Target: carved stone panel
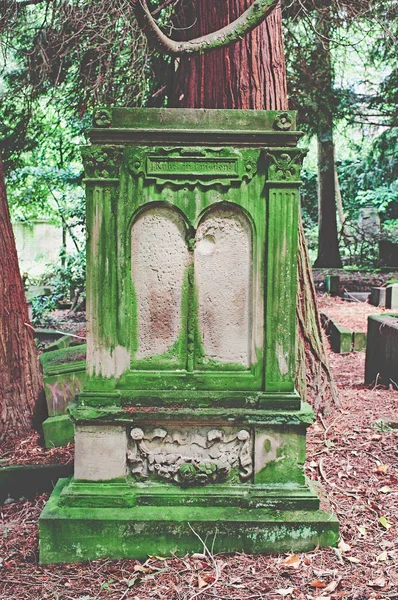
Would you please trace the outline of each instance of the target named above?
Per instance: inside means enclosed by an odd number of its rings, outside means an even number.
[[[252,449],[253,445],[252,435],[248,430],[228,428],[219,429],[195,426],[175,428],[175,426],[165,429],[161,427],[144,429],[137,427],[132,427],[127,455],[128,466],[133,477],[138,480],[156,479],[185,486],[203,485],[210,483],[221,483],[225,481],[246,481],[251,478],[253,471]]]
[[[190,260],[190,255],[187,247],[184,221],[177,211],[163,207],[153,207],[141,214],[133,224],[131,234],[131,273],[134,287],[136,307],[136,323],[138,347],[134,358],[141,359],[162,355],[170,351],[180,335],[182,319],[182,298],[184,277]]]
[[[241,212],[220,208],[210,212],[199,225],[196,235],[194,256],[195,272],[195,280],[198,292],[199,317],[199,327],[203,352],[202,365],[216,361],[220,363],[232,363],[249,368],[251,363],[250,351],[251,343],[251,308],[250,304],[252,279],[252,240],[250,223]]]

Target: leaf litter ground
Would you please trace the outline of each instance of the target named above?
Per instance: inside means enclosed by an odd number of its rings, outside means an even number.
[[[225,600],[284,599],[311,600],[315,598],[351,600],[385,599],[398,600],[398,468],[397,432],[383,424],[382,417],[398,420],[398,392],[381,387],[366,388],[363,384],[364,353],[331,354],[330,359],[340,393],[342,408],[320,418],[308,431],[307,473],[310,478],[321,483],[340,522],[341,538],[338,548],[319,549],[298,555],[251,556],[243,554],[209,556],[198,543],[198,554],[179,558],[149,557],[145,564],[132,560],[99,560],[84,564],[45,566],[38,565],[38,518],[48,497],[44,494],[33,501],[25,501],[0,507],[0,600],[93,600],[98,598],[140,600]],[[39,449],[35,435],[3,448],[3,457],[18,462],[70,462],[73,448],[46,450]]]

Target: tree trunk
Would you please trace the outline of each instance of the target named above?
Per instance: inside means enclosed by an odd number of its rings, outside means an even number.
[[[176,60],[177,67],[169,94],[169,106],[174,107],[199,108],[266,109],[286,110],[288,106],[285,62],[281,29],[281,14],[279,6],[268,16],[266,20],[240,42],[200,55],[184,56]],[[221,28],[235,19],[252,4],[252,0],[194,0],[185,0],[178,14],[178,27],[186,28],[183,34],[190,38],[201,36]]]
[[[330,20],[327,14],[320,14],[318,21],[318,32],[321,37],[318,40],[316,53],[314,58],[316,62],[316,71],[320,93],[317,99],[319,119],[317,136],[318,142],[318,193],[319,215],[318,250],[317,258],[314,266],[318,268],[340,268],[342,264],[339,251],[336,210],[335,163],[335,156],[333,134],[333,115],[331,103],[333,83],[333,76],[330,51]]]
[[[242,41],[225,48],[218,49],[206,54],[177,58],[174,80],[169,93],[169,105],[173,107],[200,108],[220,108],[268,110],[272,109],[285,110],[288,106],[285,61],[282,39],[280,6],[256,29],[248,34]],[[327,410],[330,400],[338,403],[337,391],[334,385],[325,348],[316,301],[316,297],[306,245],[301,228],[299,254],[298,258],[299,264],[300,292],[298,296],[297,314],[299,335],[298,354],[301,364],[296,377],[296,387],[304,400],[307,396],[316,409]],[[250,4],[252,0],[194,0],[185,0],[178,11],[176,25],[184,30],[184,35],[189,38],[202,36],[223,26],[241,14]]]
[[[334,170],[336,200],[337,212],[339,219],[340,228],[339,232],[339,236],[343,235],[344,242],[347,247],[351,242],[350,237],[350,233],[347,227],[346,222],[347,217],[344,212],[344,207],[343,207],[341,191],[336,163],[335,161]]]
[[[43,389],[43,383],[38,356],[34,342],[32,329],[29,323],[28,310],[22,281],[20,275],[17,254],[7,201],[2,165],[0,157],[0,443],[7,437],[15,437],[27,434],[31,429],[37,403]]]
[[[338,391],[331,374],[329,362],[325,348],[324,337],[319,312],[317,308],[316,295],[303,227],[300,218],[298,245],[298,274],[300,285],[297,301],[297,317],[299,337],[298,350],[298,370],[296,374],[296,388],[304,399],[307,393],[316,412],[320,410],[326,413],[329,409],[329,398],[339,407]]]
[[[314,264],[315,268],[341,268],[342,264],[339,251],[338,240],[336,205],[336,194],[334,165],[335,164],[333,134],[331,126],[318,133],[318,192],[319,214],[318,249],[317,258]]]

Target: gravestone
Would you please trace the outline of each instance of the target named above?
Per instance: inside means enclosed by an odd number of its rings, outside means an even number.
[[[358,228],[361,234],[367,237],[375,236],[376,240],[380,235],[381,231],[381,222],[378,210],[375,206],[369,204],[359,209],[358,224]]]
[[[398,389],[398,314],[383,314],[381,315],[369,315],[368,320],[367,339],[365,369],[365,384],[370,385],[376,385],[383,384]]]
[[[395,284],[391,284],[386,287],[386,303],[385,305],[387,309],[389,309],[398,310],[398,283],[393,283]]]
[[[214,546],[214,550],[255,552],[308,550],[337,542],[338,524],[333,516],[319,510],[319,499],[304,477],[306,428],[313,422],[312,410],[295,392],[298,198],[303,151],[296,146],[298,137],[295,112],[223,110],[117,109],[97,111],[90,136],[92,145],[83,150],[87,191],[87,302],[88,320],[86,385],[70,413],[75,423],[75,477],[58,483],[40,519],[40,558],[42,562],[69,562],[104,557],[142,557],[202,550],[198,536]]]
[[[386,288],[384,287],[372,287],[369,299],[369,303],[375,306],[385,307],[386,305]]]

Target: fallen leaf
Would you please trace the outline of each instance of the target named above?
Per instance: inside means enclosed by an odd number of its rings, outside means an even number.
[[[386,494],[392,491],[392,490],[389,486],[385,485],[387,486],[384,486],[378,490],[384,494]]]
[[[314,580],[310,583],[311,588],[312,587],[319,588],[326,588],[327,586],[326,584],[318,579]]]
[[[357,558],[355,557],[351,557],[347,556],[345,558],[352,563],[359,564],[360,562],[361,561]]]
[[[366,537],[366,528],[363,526],[357,526],[357,528],[358,530],[361,535],[361,536]]]
[[[289,556],[283,561],[283,563],[284,565],[289,567],[297,569],[300,565],[300,559],[297,555],[293,554]]]
[[[350,550],[351,548],[349,544],[345,543],[343,539],[342,538],[338,544],[338,548],[339,548],[341,552],[346,552]]]
[[[378,521],[386,530],[389,530],[390,529],[392,525],[391,524],[385,516],[383,516],[379,518]]]
[[[381,553],[381,554],[376,557],[376,561],[378,562],[385,561],[388,559],[387,551],[386,550]]]
[[[206,581],[199,575],[198,576],[198,589],[202,589],[202,588],[207,586],[208,585]]]
[[[279,589],[275,590],[275,593],[284,597],[285,597],[292,594],[294,592],[294,588],[290,587],[289,588],[283,589]]]
[[[202,553],[195,553],[190,557],[193,559],[197,559],[204,560],[206,559],[206,555]]]
[[[340,582],[340,580],[336,580],[338,581],[334,581],[330,582],[324,590],[324,593],[328,592],[334,592],[338,586]]]
[[[390,467],[390,465],[386,464],[381,464],[377,466],[376,471],[378,473],[387,474],[388,471]]]
[[[134,565],[134,571],[141,572],[145,573],[146,571],[146,570],[142,565],[138,564],[139,565]]]
[[[384,577],[380,576],[373,581],[368,581],[367,585],[371,587],[383,587],[386,585],[386,581]]]

